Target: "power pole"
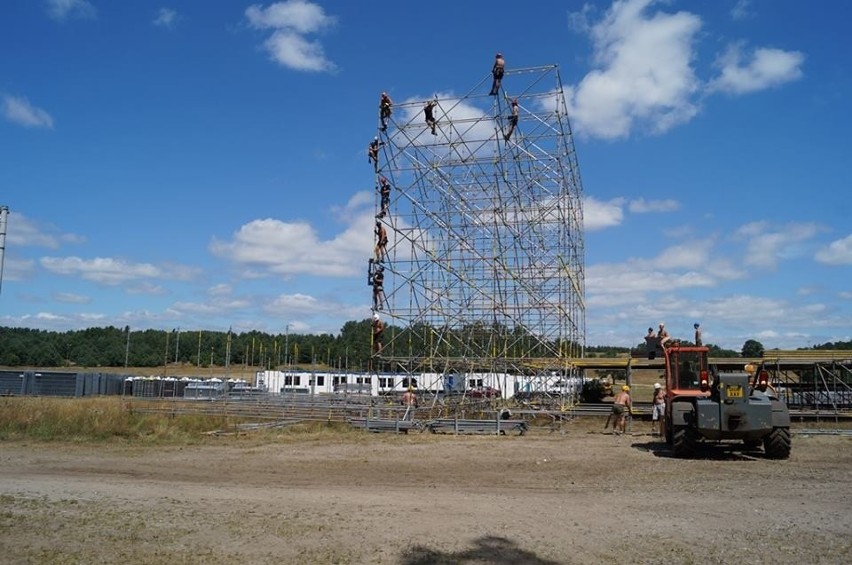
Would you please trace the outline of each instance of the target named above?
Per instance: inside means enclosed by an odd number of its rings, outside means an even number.
[[[5,255],[5,246],[7,219],[9,212],[8,206],[4,205],[0,205],[0,291],[2,291],[2,282],[4,265]]]
[[[176,330],[176,342],[175,361],[176,366],[178,364],[179,348],[180,328],[179,326]]]
[[[126,343],[125,362],[124,366],[126,370],[128,367],[129,356],[130,336],[130,328],[128,324],[125,329],[126,335]]]

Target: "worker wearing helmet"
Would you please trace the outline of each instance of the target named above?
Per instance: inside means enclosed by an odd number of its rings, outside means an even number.
[[[384,324],[378,313],[374,313],[372,319],[373,355],[380,355],[383,347],[382,339],[383,339]]]
[[[611,414],[615,417],[615,422],[613,428],[616,435],[623,434],[626,430],[627,416],[632,409],[632,400],[630,394],[630,387],[627,385],[623,385],[620,392],[615,396]]]
[[[493,96],[497,96],[501,84],[504,73],[505,63],[502,54],[498,52],[495,56],[495,61],[492,69],[493,81],[490,93],[489,94]]]
[[[385,143],[379,140],[378,136],[375,136],[373,141],[371,141],[368,147],[368,162],[371,162],[373,164],[375,172],[378,172],[379,147]]]

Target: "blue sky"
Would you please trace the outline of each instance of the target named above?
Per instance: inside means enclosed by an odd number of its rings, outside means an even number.
[[[425,3],[208,1],[4,0],[0,10],[0,205],[9,206],[0,325],[58,330],[105,326],[283,332],[338,332],[344,322],[369,317],[370,299],[363,268],[372,248],[373,178],[364,148],[375,132],[377,98],[382,89],[398,100],[466,91],[488,75],[495,50],[503,51],[509,68],[559,64],[585,190],[587,344],[631,346],[662,320],[674,336],[690,337],[693,321],[702,322],[705,341],[739,350],[747,338],[781,349],[852,338],[852,209],[849,132],[852,128],[852,42],[847,35],[852,6],[845,2],[780,0],[541,2],[528,3],[433,1]]]

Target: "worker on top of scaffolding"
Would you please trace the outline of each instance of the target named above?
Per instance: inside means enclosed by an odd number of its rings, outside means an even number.
[[[378,189],[380,196],[380,212],[375,216],[378,218],[383,218],[387,213],[389,208],[391,187],[387,179],[382,175],[380,178],[380,185]]]
[[[385,143],[379,140],[378,136],[376,136],[373,141],[371,141],[368,147],[368,162],[371,162],[374,166],[374,170],[378,172],[379,147]]]
[[[374,232],[376,237],[375,256],[376,261],[380,263],[384,262],[386,251],[386,246],[388,242],[387,232],[383,225],[380,221],[376,221]]]
[[[509,141],[518,122],[519,112],[519,107],[517,99],[513,99],[511,103],[512,113],[509,119],[510,126],[508,132],[504,136],[505,141]]]
[[[436,100],[428,100],[424,107],[425,120],[426,124],[430,127],[432,135],[437,135],[436,128],[437,122],[433,114],[434,107],[438,104]]]
[[[497,95],[504,75],[505,62],[501,53],[497,52],[495,56],[495,61],[492,70],[493,80],[490,95],[495,96]]]
[[[392,113],[393,101],[386,92],[382,92],[381,94],[379,107],[380,111],[381,127],[382,131],[386,131],[387,127],[387,121],[390,117]]]

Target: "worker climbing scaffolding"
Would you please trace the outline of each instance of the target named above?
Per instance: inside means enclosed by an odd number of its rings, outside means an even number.
[[[368,270],[373,312],[382,312],[407,330],[387,336],[375,354],[406,358],[394,366],[415,370],[422,362],[437,367],[461,360],[477,366],[491,366],[498,357],[502,371],[524,372],[527,358],[576,356],[585,344],[585,319],[582,222],[582,189],[560,77],[556,65],[523,69],[508,69],[501,53],[496,54],[491,71],[465,93],[451,98],[407,99],[395,105],[389,96],[381,96],[378,130],[367,151],[375,172],[376,197],[373,248]],[[428,355],[412,350],[410,343],[426,344]],[[488,103],[482,94],[490,81],[491,87]],[[465,332],[495,332],[485,338]],[[401,334],[407,342],[394,347]],[[533,102],[548,99],[547,108]]]

